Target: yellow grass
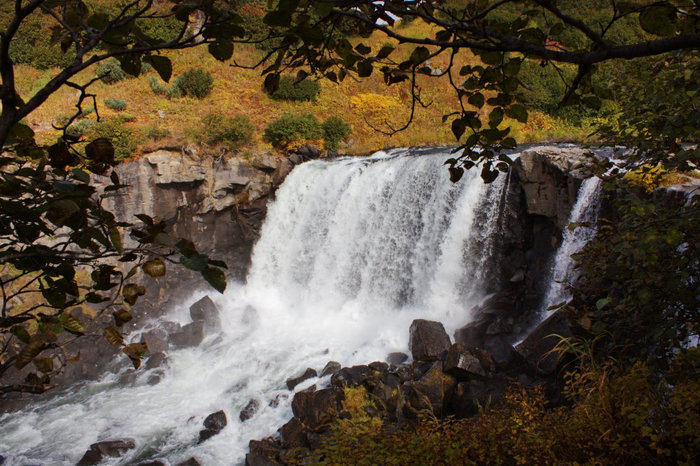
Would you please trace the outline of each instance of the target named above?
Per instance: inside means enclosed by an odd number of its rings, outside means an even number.
[[[410,113],[410,88],[407,82],[387,87],[377,69],[370,77],[358,81],[348,77],[340,84],[321,80],[321,94],[316,103],[274,101],[263,91],[260,70],[249,70],[231,67],[229,63],[218,62],[201,47],[167,54],[173,60],[173,78],[191,68],[205,68],[215,77],[212,94],[203,100],[185,97],[169,99],[152,93],[148,81],[149,77],[158,75],[152,70],[136,79],[129,79],[110,85],[98,82],[89,89],[96,95],[100,117],[111,118],[121,113],[106,108],[102,101],[108,97],[127,101],[127,109],[122,113],[134,116],[135,120],[127,124],[136,134],[143,135],[150,128],[166,129],[175,140],[186,141],[199,126],[201,117],[209,113],[218,112],[228,116],[243,115],[249,117],[256,129],[251,149],[271,149],[262,139],[263,129],[284,112],[312,113],[321,121],[331,116],[339,116],[351,126],[353,144],[343,150],[349,153],[360,154],[387,147],[446,144],[456,144],[448,123],[442,123],[442,115],[458,109],[458,101],[446,78],[419,76],[418,83],[423,101],[430,106],[417,109],[412,126],[392,136],[388,136],[371,128],[366,121],[385,131],[404,125]],[[64,87],[49,98],[47,102],[27,118],[42,143],[52,143],[60,133],[51,128],[51,122],[75,111],[77,90]],[[23,98],[29,98],[59,70],[42,72],[21,65],[17,71],[18,87]],[[544,128],[537,124],[518,125],[515,130],[521,141],[562,139],[557,123],[552,121],[550,127]],[[351,105],[352,97],[379,94],[397,104],[371,111],[371,100],[362,108]],[[254,63],[262,53],[251,47],[238,47],[234,58],[241,63]],[[376,31],[371,37],[356,40],[376,50],[387,43],[398,44]],[[430,27],[416,19],[401,31],[429,36],[434,34]],[[459,52],[454,65],[456,71],[465,64],[477,62],[469,52]],[[396,60],[408,58],[414,46],[399,46],[392,56]],[[447,56],[432,59],[432,67],[445,67],[447,63]],[[85,82],[94,76],[94,70],[86,70],[75,82]],[[166,114],[164,119],[158,115],[159,110]],[[153,144],[141,138],[143,145]]]

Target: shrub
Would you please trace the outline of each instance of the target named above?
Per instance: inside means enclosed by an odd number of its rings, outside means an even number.
[[[112,84],[121,81],[129,76],[121,67],[120,63],[116,59],[111,59],[106,61],[98,63],[96,67],[96,76],[102,76],[101,80],[107,84]]]
[[[109,139],[114,147],[115,151],[115,160],[120,161],[131,157],[135,154],[137,147],[137,141],[129,127],[126,127],[122,118],[114,118],[96,123],[86,135],[88,140],[92,140],[103,137]]]
[[[42,70],[57,67],[65,68],[75,59],[75,52],[71,47],[63,54],[59,43],[45,39],[47,35],[51,35],[49,28],[50,23],[45,20],[43,15],[33,14],[23,21],[17,34],[10,43],[10,56],[15,64],[27,64]]]
[[[522,82],[525,87],[520,87],[516,93],[517,99],[527,107],[533,110],[540,110],[549,113],[556,111],[566,91],[566,86],[559,74],[552,66],[541,67],[539,63],[532,60],[526,60],[522,63],[518,77]],[[568,80],[572,79],[571,73],[566,70],[565,76]]]
[[[149,139],[155,141],[168,137],[170,134],[169,130],[165,128],[161,128],[156,126],[149,126],[144,128],[143,134],[144,138]]]
[[[320,84],[316,81],[310,79],[306,79],[295,84],[295,77],[287,75],[280,78],[278,89],[272,94],[271,98],[278,100],[301,101],[311,101],[315,102],[320,92]]]
[[[201,99],[209,95],[213,86],[213,78],[209,72],[201,69],[191,69],[177,77],[174,83],[174,88],[178,89],[181,94],[186,96],[190,96]]]
[[[154,94],[159,95],[164,95],[168,92],[168,87],[158,78],[154,76],[150,76],[148,80],[149,85]]]
[[[351,129],[349,125],[340,118],[336,116],[334,116],[327,119],[322,126],[324,134],[324,147],[329,150],[337,150],[339,142],[348,138],[351,133]]]
[[[293,142],[303,140],[320,139],[323,135],[323,131],[320,124],[314,116],[310,114],[304,114],[300,115],[287,113],[283,115],[278,119],[269,124],[264,131],[264,139],[276,146],[283,147],[288,145]]]
[[[155,40],[156,43],[165,43],[176,39],[179,35],[184,24],[171,16],[167,17],[153,18],[148,19],[144,18],[137,19],[136,23],[142,33]]]
[[[127,105],[125,101],[120,99],[116,99],[108,98],[109,99],[104,99],[104,104],[109,108],[118,111],[122,111],[126,109]]]
[[[249,118],[244,116],[226,117],[220,114],[211,114],[204,117],[202,121],[204,127],[202,133],[205,137],[205,141],[210,144],[223,144],[228,147],[237,147],[250,141],[255,129]]]
[[[87,134],[95,127],[96,123],[94,120],[82,119],[84,120],[79,120],[71,124],[67,129],[67,134],[78,137],[83,136]]]

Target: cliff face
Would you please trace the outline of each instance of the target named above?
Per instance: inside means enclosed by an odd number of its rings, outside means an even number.
[[[181,152],[159,150],[134,161],[120,165],[116,169],[122,183],[129,185],[120,196],[106,199],[105,207],[115,213],[120,220],[137,222],[135,215],[144,214],[165,221],[170,232],[177,236],[192,240],[200,251],[227,262],[231,274],[234,278],[243,279],[249,264],[251,248],[256,239],[265,216],[267,202],[293,167],[293,162],[288,158],[263,154],[248,158],[198,157]]]

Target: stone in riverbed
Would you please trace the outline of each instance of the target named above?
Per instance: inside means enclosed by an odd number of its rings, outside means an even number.
[[[257,412],[261,403],[256,399],[251,399],[245,407],[240,411],[239,415],[239,419],[243,422],[253,417]]]
[[[308,447],[308,439],[303,425],[298,418],[294,417],[279,429],[282,440],[283,446],[288,449],[299,448],[304,448]]]
[[[201,443],[215,435],[219,433],[227,424],[227,419],[223,409],[207,416],[203,423],[205,429],[201,430],[200,433],[198,443]]]
[[[370,375],[370,368],[366,365],[359,365],[357,366],[347,367],[342,369],[334,374],[331,379],[331,384],[335,387],[341,388],[358,386],[364,383]]]
[[[335,361],[329,361],[323,369],[320,376],[323,377],[327,375],[332,375],[338,372],[341,368],[342,367],[340,363]]]
[[[450,403],[457,383],[453,377],[443,372],[443,365],[441,361],[435,361],[432,366],[419,380],[412,382],[407,382],[402,385],[402,390],[405,395],[405,404],[403,410],[405,416],[413,418],[417,417],[418,413],[423,410],[431,410],[436,416],[441,416],[445,414]]]
[[[148,348],[150,354],[160,353],[164,352],[168,350],[170,345],[167,339],[167,332],[162,329],[155,329],[145,332],[143,332],[141,336],[141,340],[145,342]]]
[[[462,380],[478,377],[487,377],[493,374],[496,368],[493,359],[489,353],[474,347],[469,347],[456,343],[451,346],[444,361],[444,371]]]
[[[445,330],[443,325],[439,322],[431,321],[421,319],[417,319],[412,322],[410,329],[409,342],[409,348],[415,361],[434,361],[440,359],[445,351],[449,350],[450,344],[450,339]]]
[[[296,393],[292,401],[292,409],[295,416],[307,427],[312,430],[318,430],[337,417],[340,411],[340,403],[344,398],[344,394],[343,390],[336,387],[329,388],[311,392],[307,391]]]
[[[286,383],[288,390],[293,390],[296,386],[305,381],[312,378],[317,376],[316,370],[311,368],[307,368],[305,372],[299,376],[293,378],[287,379]]]
[[[204,322],[200,321],[196,321],[182,327],[181,331],[170,335],[171,342],[176,348],[194,347],[198,346],[204,340]]]
[[[99,442],[92,444],[78,463],[78,466],[85,466],[96,465],[103,461],[108,457],[122,457],[127,451],[136,447],[135,440],[128,438],[126,439],[112,440]]]
[[[564,310],[559,310],[541,323],[517,346],[517,352],[529,362],[532,366],[536,368],[538,374],[543,375],[550,375],[554,373],[563,361],[562,354],[552,350],[560,343],[561,337],[566,338],[582,333],[581,329],[568,312]]]
[[[190,306],[190,316],[194,322],[200,321],[204,322],[205,327],[210,330],[218,330],[222,326],[218,309],[209,296],[205,296]]]
[[[192,457],[187,460],[177,464],[176,466],[201,466],[201,463],[194,457]]]

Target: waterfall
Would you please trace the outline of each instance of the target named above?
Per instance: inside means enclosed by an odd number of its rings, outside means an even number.
[[[199,347],[170,351],[168,368],[157,384],[148,384],[151,371],[139,370],[133,382],[121,383],[119,377],[132,370],[124,366],[120,374],[106,374],[101,380],[70,388],[54,397],[0,418],[0,454],[7,456],[7,464],[75,464],[92,443],[106,439],[134,438],[138,447],[113,463],[128,464],[164,458],[174,465],[194,455],[202,464],[229,464],[242,461],[250,439],[269,436],[291,416],[291,398],[284,381],[310,367],[320,370],[330,359],[348,365],[383,359],[391,351],[407,351],[409,322],[418,317],[442,321],[449,332],[470,320],[469,311],[484,295],[506,177],[486,186],[475,169],[468,171],[460,183],[450,184],[443,162],[449,155],[441,150],[397,150],[378,153],[371,157],[309,162],[296,167],[277,192],[254,250],[248,283],[231,283],[223,296],[211,296],[222,311],[222,335],[209,335]],[[198,445],[197,438],[204,416],[221,408],[227,413],[228,425],[221,433]],[[206,293],[201,290],[170,312],[166,318],[186,323],[189,306]],[[238,413],[251,399],[259,400],[260,408],[253,418],[239,422]],[[320,381],[313,378],[295,389],[303,389]]]
[[[569,286],[579,277],[578,271],[574,269],[575,262],[572,256],[580,251],[585,245],[596,233],[596,224],[600,207],[599,201],[602,183],[598,177],[591,177],[584,180],[579,189],[576,201],[571,211],[568,223],[574,225],[575,229],[565,228],[563,234],[563,240],[554,258],[549,288],[545,296],[542,314],[546,317],[554,311],[547,311],[548,307],[570,300]]]

